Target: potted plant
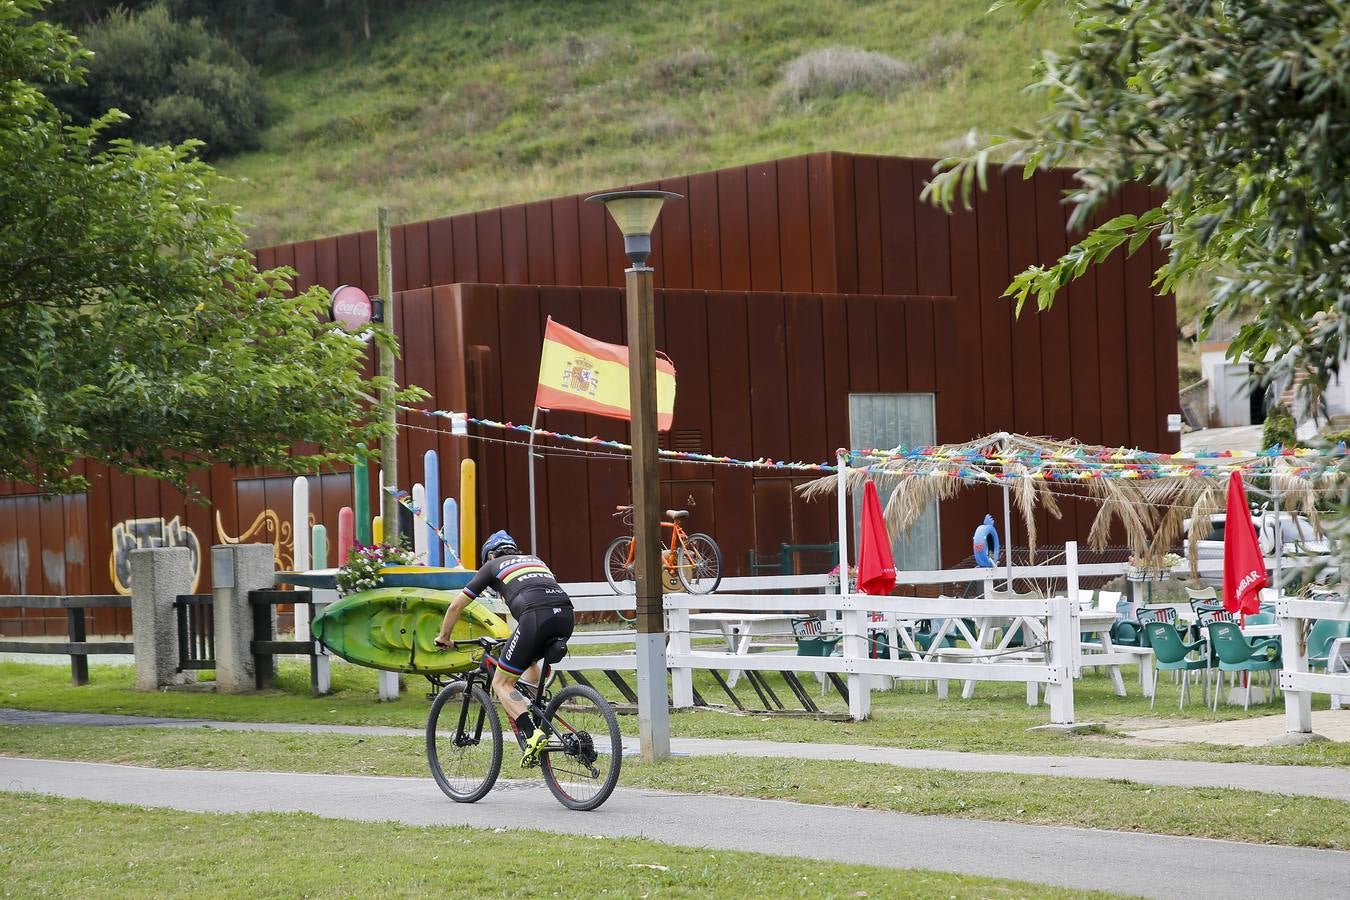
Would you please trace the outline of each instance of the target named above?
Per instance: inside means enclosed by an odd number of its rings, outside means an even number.
[[[1140,582],[1149,581],[1161,581],[1169,577],[1173,568],[1181,562],[1181,557],[1171,552],[1161,555],[1131,555],[1125,567],[1125,573],[1128,580]]]
[[[336,585],[339,595],[344,597],[357,592],[372,590],[381,586],[380,569],[389,566],[410,565],[413,560],[413,554],[405,548],[399,547],[366,546],[356,545],[350,551],[346,564],[339,569],[336,576]]]

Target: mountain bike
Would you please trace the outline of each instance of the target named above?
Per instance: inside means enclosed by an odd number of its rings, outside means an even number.
[[[713,592],[720,583],[722,576],[722,553],[715,541],[707,533],[686,533],[679,521],[689,515],[688,510],[665,510],[668,520],[660,524],[671,532],[669,542],[663,542],[661,548],[663,572],[667,581],[676,581],[690,593],[705,594]],[[634,539],[631,534],[615,538],[605,551],[603,565],[606,581],[615,593],[633,593],[635,589]],[[614,515],[623,518],[624,523],[632,528],[632,506],[618,506]]]
[[[549,691],[551,668],[566,653],[566,643],[556,642],[545,655],[539,686],[516,682],[537,725],[550,737],[537,762],[549,790],[565,807],[575,810],[595,810],[609,798],[619,780],[623,748],[617,717],[610,703],[591,687],[572,683],[555,693]],[[426,727],[427,757],[434,779],[443,792],[455,802],[475,802],[488,794],[499,776],[503,757],[503,729],[489,689],[495,653],[506,641],[482,637],[474,642],[485,651],[478,669],[452,681],[430,679],[441,689],[433,701]]]

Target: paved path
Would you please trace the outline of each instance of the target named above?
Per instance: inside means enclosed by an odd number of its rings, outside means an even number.
[[[1248,746],[1261,746],[1286,734],[1286,719],[1282,714],[1221,722],[1195,722],[1145,726],[1128,732],[1131,737],[1160,742],[1191,742]],[[1317,710],[1312,712],[1312,731],[1333,741],[1350,742],[1350,708],[1338,710]]]
[[[588,835],[643,837],[680,846],[740,850],[900,868],[914,867],[1155,896],[1173,896],[1180,885],[1188,897],[1284,896],[1342,898],[1350,877],[1350,853],[1125,832],[987,822],[761,800],[619,789],[601,810],[591,813],[567,813],[538,782],[503,782],[479,804],[465,805],[448,802],[430,779],[153,769],[103,764],[0,758],[0,789],[203,812],[302,811],[330,818],[492,828],[513,821],[550,831]]]
[[[966,772],[1000,772],[1030,775],[1128,780],[1140,783],[1189,787],[1228,787],[1271,793],[1319,797],[1350,802],[1350,771],[1343,767],[1293,766],[1060,756],[1030,756],[890,748],[841,744],[785,743],[751,740],[672,738],[672,751],[683,756],[731,755],[797,759],[844,760]],[[190,727],[208,727],[226,730],[401,736],[422,736],[423,730],[373,726],[229,722],[94,714],[34,712],[0,708],[0,724],[21,724]],[[636,738],[625,739],[628,750],[636,750]]]

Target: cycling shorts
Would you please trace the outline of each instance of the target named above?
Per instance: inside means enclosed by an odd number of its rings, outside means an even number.
[[[575,621],[574,612],[569,603],[552,606],[535,606],[522,613],[515,629],[498,659],[498,665],[507,672],[518,675],[542,658],[548,643],[558,639],[566,640],[572,635]]]

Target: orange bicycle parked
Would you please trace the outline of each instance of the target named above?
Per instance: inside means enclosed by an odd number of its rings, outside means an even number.
[[[722,579],[722,553],[715,541],[705,533],[688,533],[681,527],[680,520],[688,516],[688,510],[665,510],[668,520],[660,524],[671,532],[669,542],[662,543],[663,580],[672,582],[677,580],[690,594],[707,594],[715,590]],[[635,589],[634,539],[631,534],[616,538],[609,545],[604,556],[604,570],[606,581],[616,593],[633,593]],[[626,525],[633,526],[632,506],[618,506],[615,517],[622,516]]]

